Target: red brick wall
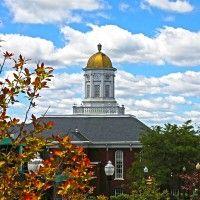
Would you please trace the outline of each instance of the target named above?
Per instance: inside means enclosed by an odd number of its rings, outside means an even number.
[[[107,190],[107,181],[106,176],[104,171],[104,167],[107,163],[108,159],[109,160],[115,165],[115,151],[117,150],[121,150],[123,151],[124,159],[124,180],[114,180],[114,176],[112,177],[111,186],[112,192],[114,195],[114,189],[117,188],[123,188],[124,192],[127,193],[129,192],[127,186],[128,185],[127,181],[127,177],[126,177],[128,170],[131,166],[134,161],[136,153],[137,151],[138,153],[138,149],[123,148],[119,148],[113,149],[115,148],[110,149],[102,148],[96,149],[98,148],[91,149],[93,148],[88,148],[86,151],[88,155],[88,156],[92,162],[101,162],[96,167],[95,172],[97,177],[94,181],[94,184],[96,188],[95,191],[96,194],[106,194]]]

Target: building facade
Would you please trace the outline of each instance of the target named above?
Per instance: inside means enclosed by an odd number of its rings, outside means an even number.
[[[113,67],[110,58],[101,51],[102,46],[99,43],[98,48],[98,52],[90,57],[84,70],[85,92],[84,99],[80,106],[73,105],[73,115],[46,116],[44,120],[50,121],[54,121],[55,127],[50,131],[45,133],[47,137],[54,133],[60,133],[69,135],[72,139],[72,142],[76,144],[84,147],[87,154],[95,168],[95,178],[93,182],[95,189],[95,194],[107,194],[107,183],[104,168],[108,161],[110,160],[116,168],[111,182],[112,194],[115,195],[128,192],[127,177],[127,172],[134,161],[136,153],[140,150],[141,146],[139,140],[139,136],[144,131],[148,129],[146,125],[145,125],[132,115],[125,114],[125,109],[124,105],[120,106],[115,99],[115,76],[116,68]]]

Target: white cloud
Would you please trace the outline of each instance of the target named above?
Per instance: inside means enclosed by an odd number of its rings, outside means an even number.
[[[175,12],[181,13],[190,12],[193,10],[193,6],[186,0],[144,0],[143,3],[144,4],[164,10]]]
[[[173,16],[168,16],[164,17],[163,21],[167,22],[171,22],[175,21],[175,17]]]
[[[119,5],[119,10],[123,12],[125,12],[130,9],[131,9],[131,6],[128,4],[124,2],[121,2]]]
[[[149,63],[158,65],[169,64],[180,66],[196,66],[200,65],[200,32],[194,32],[181,28],[166,27],[159,29],[154,37],[148,37],[141,33],[137,34],[132,33],[115,25],[107,25],[103,26],[89,25],[91,30],[84,32],[76,30],[68,26],[62,27],[61,32],[65,39],[65,45],[61,48],[56,48],[52,42],[44,39],[14,34],[1,34],[0,37],[6,42],[2,42],[3,50],[9,50],[21,53],[27,57],[32,58],[36,60],[37,58],[54,65],[58,65],[63,67],[73,65],[81,65],[85,66],[89,56],[96,52],[96,44],[101,42],[103,46],[103,50],[111,58],[114,63],[122,63],[126,62],[131,63]]]
[[[46,23],[67,21],[74,22],[78,22],[81,20],[81,16],[79,15],[74,14],[73,11],[79,10],[88,11],[92,11],[100,9],[102,9],[104,5],[103,5],[102,1],[98,0],[55,0],[57,1],[51,0],[37,0],[39,1],[31,0],[4,0],[8,8],[12,14],[15,22],[30,23]]]
[[[38,105],[36,109],[33,109],[33,112],[43,114],[45,113],[48,107],[49,107],[48,113],[46,114],[68,114],[72,113],[72,107],[75,102],[76,104],[80,103],[82,98],[83,98],[83,74],[79,73],[75,74],[62,73],[64,74],[55,74],[52,80],[49,84],[49,88],[42,91],[40,95],[42,97],[37,99],[36,104]]]
[[[138,108],[145,110],[155,110],[155,111],[159,109],[160,110],[166,110],[164,111],[174,110],[176,105],[181,104],[185,104],[186,102],[185,98],[180,96],[181,97],[169,96],[167,97],[161,97],[153,98],[143,99],[135,100],[133,104],[134,107],[134,105]]]
[[[91,25],[92,30],[85,33],[75,30],[69,27],[65,27],[61,30],[68,42],[65,48],[61,49],[57,52],[60,56],[65,55],[66,57],[66,52],[70,50],[71,53],[79,55],[79,60],[88,54],[95,51],[94,44],[101,42],[103,46],[104,51],[108,53],[114,62],[126,62],[133,63],[144,62],[148,62],[156,64],[163,64],[167,63],[180,66],[195,66],[200,64],[200,32],[191,32],[187,30],[180,28],[165,27],[165,28],[159,30],[157,34],[152,38],[148,37],[143,34],[135,34],[128,31],[119,27],[114,25],[98,26]]]
[[[185,121],[185,119],[189,119],[193,121],[195,124],[196,122],[199,127],[200,121],[199,122],[200,116],[200,111],[194,110],[189,110],[191,111],[187,111],[183,113],[182,117],[183,119],[181,120]]]
[[[125,105],[126,113],[135,115],[135,116],[149,125],[165,123],[170,122],[174,123],[177,122],[181,122],[181,123],[190,119],[190,118],[182,113],[184,112],[180,110],[179,106],[183,106],[188,109],[190,105],[190,101],[189,101],[185,98],[181,96],[165,96],[161,93],[157,95],[160,97],[155,97],[154,95],[150,95],[147,97],[139,97],[119,98],[119,103]]]
[[[4,26],[2,19],[0,17],[0,28]]]
[[[191,102],[187,102],[185,98],[181,96],[169,96],[165,99],[170,103],[184,104],[189,103]]]
[[[199,75],[200,77],[200,72],[188,71],[187,71],[183,73],[177,72],[179,73],[173,73],[159,77],[152,77],[146,78],[148,77],[134,76],[134,75],[124,71],[120,71],[117,73],[116,80],[116,85],[117,89],[116,94],[121,98],[139,96],[143,96],[147,94],[154,95],[160,94],[171,95],[168,100],[172,102],[174,102],[181,103],[186,101],[178,96],[183,96],[187,97],[192,96],[200,96],[200,92],[199,88],[200,82]]]
[[[1,51],[6,51],[13,52],[17,57],[20,53],[21,54],[27,58],[31,58],[33,62],[44,61],[51,61],[51,58],[55,50],[54,44],[50,41],[43,39],[39,38],[35,38],[27,36],[16,34],[4,34],[6,35],[0,34],[0,38],[4,41],[0,43],[2,46]]]

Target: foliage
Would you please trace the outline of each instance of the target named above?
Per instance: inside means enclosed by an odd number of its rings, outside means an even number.
[[[115,196],[111,196],[110,199],[113,200],[131,200],[131,199],[130,195],[126,194],[122,194]]]
[[[108,200],[108,197],[107,197],[103,195],[99,195],[98,197],[97,195],[97,200]]]
[[[94,196],[88,196],[86,200],[95,200],[98,199]]]
[[[112,200],[147,200],[169,200],[169,195],[166,191],[162,192],[159,191],[159,188],[156,183],[154,179],[152,177],[150,185],[147,182],[147,180],[143,179],[142,180],[140,183],[136,182],[133,183],[132,188],[132,192],[130,195],[126,194],[124,194],[116,196],[112,196],[111,199]]]
[[[61,175],[65,177],[61,184],[58,187],[57,191],[59,195],[68,200],[76,198],[80,199],[84,199],[84,194],[90,191],[88,184],[92,174],[89,160],[84,152],[83,148],[73,145],[68,137],[63,137],[55,136],[48,140],[43,137],[43,132],[52,128],[54,123],[50,122],[46,122],[41,118],[36,118],[32,113],[31,117],[32,123],[31,128],[26,127],[27,121],[30,114],[30,109],[36,106],[35,100],[39,97],[39,92],[43,89],[48,87],[47,84],[51,79],[53,69],[44,65],[43,63],[39,64],[32,70],[26,67],[27,60],[20,55],[18,60],[12,59],[13,54],[6,52],[4,55],[3,63],[0,68],[0,74],[2,74],[4,63],[9,59],[14,60],[13,72],[11,77],[6,78],[4,81],[1,76],[0,86],[0,142],[3,144],[3,141],[9,139],[12,143],[5,145],[1,145],[0,158],[0,200],[11,200],[15,199],[34,200],[40,199],[48,189],[53,187],[53,184],[57,175]],[[21,123],[20,119],[10,116],[8,111],[11,109],[11,105],[19,101],[21,95],[25,96],[29,103],[23,120]],[[44,158],[42,165],[37,172],[29,172],[26,170],[21,170],[26,168],[28,162],[38,153],[42,154],[47,146],[51,149],[46,158]],[[56,148],[51,147],[52,141],[54,141],[54,145]]]
[[[190,173],[185,172],[185,173],[180,174],[180,178],[182,182],[182,189],[185,191],[191,192],[200,186],[200,172],[193,172],[189,174]]]
[[[161,193],[158,188],[157,183],[156,185],[154,178],[151,183],[152,184],[147,184],[145,179],[143,179],[139,185],[137,182],[134,182],[133,187],[132,193],[130,197],[130,200],[147,200],[145,199],[152,200],[169,200],[169,197],[167,192],[165,192]]]
[[[144,166],[147,166],[149,170],[149,174],[154,176],[158,182],[158,184],[165,188],[169,186],[172,172],[177,178],[185,165],[188,172],[193,171],[195,165],[200,159],[200,137],[194,127],[191,123],[191,121],[188,121],[182,125],[178,126],[178,125],[167,124],[163,127],[157,126],[142,135],[140,140],[143,146],[142,152],[137,156],[137,160],[134,164],[130,171],[130,175],[132,179],[132,182],[136,180],[141,180],[144,176],[144,171],[143,173]]]

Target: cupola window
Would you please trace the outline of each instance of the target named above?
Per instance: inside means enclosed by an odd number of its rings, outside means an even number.
[[[105,85],[105,97],[110,97],[110,85]]]
[[[100,97],[100,85],[94,85],[94,97]]]

